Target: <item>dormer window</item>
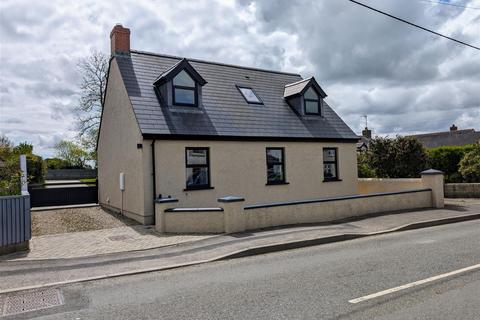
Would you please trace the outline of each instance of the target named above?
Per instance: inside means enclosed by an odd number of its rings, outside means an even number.
[[[195,81],[192,78],[185,70],[180,71],[173,79],[173,105],[192,106],[196,106],[198,97],[197,88]]]
[[[284,93],[284,97],[287,102],[299,116],[312,115],[323,116],[323,99],[327,97],[326,94],[313,77],[285,85]]]
[[[202,88],[207,82],[186,59],[182,59],[162,73],[153,83],[154,89],[162,105],[164,104],[169,107],[179,106],[200,107],[202,106]]]
[[[318,95],[312,87],[309,87],[304,94],[304,100],[305,114],[309,115],[307,114],[319,115],[321,110],[321,101]]]
[[[263,102],[261,100],[253,90],[252,88],[240,86],[237,86],[238,89],[246,101],[247,103],[252,104],[263,104]]]

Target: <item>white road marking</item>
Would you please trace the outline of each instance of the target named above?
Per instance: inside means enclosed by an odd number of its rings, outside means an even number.
[[[478,269],[480,269],[480,263],[475,265],[453,271],[435,276],[396,287],[375,293],[354,299],[347,301],[350,303],[354,304],[368,300],[376,298],[396,292],[424,284],[442,279],[462,273]]]

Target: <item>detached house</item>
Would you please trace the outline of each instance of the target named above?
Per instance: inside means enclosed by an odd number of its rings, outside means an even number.
[[[298,74],[267,70],[130,50],[130,30],[116,24],[111,33],[111,56],[106,94],[98,140],[99,201],[101,205],[115,211],[121,211],[126,215],[145,224],[154,223],[154,198],[174,196],[182,207],[210,207],[215,205],[217,198],[228,195],[244,196],[246,204],[254,204],[311,199],[357,194],[356,135],[324,100],[327,95],[314,78],[304,79]]]

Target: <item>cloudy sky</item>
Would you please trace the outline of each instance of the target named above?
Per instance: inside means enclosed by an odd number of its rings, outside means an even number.
[[[328,101],[357,134],[363,125],[362,115],[367,114],[370,126],[378,136],[447,130],[453,122],[460,128],[474,128],[480,131],[480,52],[398,22],[358,6],[346,0],[274,0],[268,1],[228,0],[221,1],[145,0],[120,1],[2,0],[0,5],[0,132],[16,142],[27,141],[34,144],[36,153],[46,156],[54,155],[53,145],[60,140],[75,138],[76,130],[73,109],[78,99],[79,76],[76,66],[81,58],[89,55],[94,49],[109,53],[109,33],[114,24],[121,23],[132,30],[131,47],[136,49],[257,67],[297,72],[306,77],[314,75],[329,96]],[[424,0],[361,0],[366,4],[480,47],[480,0],[451,0],[451,4],[465,6],[469,8],[434,3]]]

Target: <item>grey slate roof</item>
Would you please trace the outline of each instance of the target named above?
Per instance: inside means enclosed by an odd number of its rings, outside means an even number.
[[[124,55],[115,56],[117,61],[140,128],[143,135],[162,136],[167,135],[184,136],[240,137],[251,138],[329,139],[358,139],[354,133],[325,102],[324,117],[312,116],[299,117],[283,98],[285,85],[302,80],[301,76],[297,74],[269,71],[190,59],[187,60],[207,82],[202,91],[203,107],[199,108],[185,107],[169,107],[159,101],[155,93],[153,85],[154,81],[183,58],[135,51],[131,51],[130,56]],[[235,85],[251,87],[260,97],[265,105],[247,104]]]
[[[462,130],[456,130],[444,132],[426,133],[428,134],[411,135],[408,137],[414,137],[422,143],[424,147],[428,148],[432,148],[444,146],[461,146],[465,145],[478,143],[480,140],[480,132],[477,132],[473,129],[466,129]]]

